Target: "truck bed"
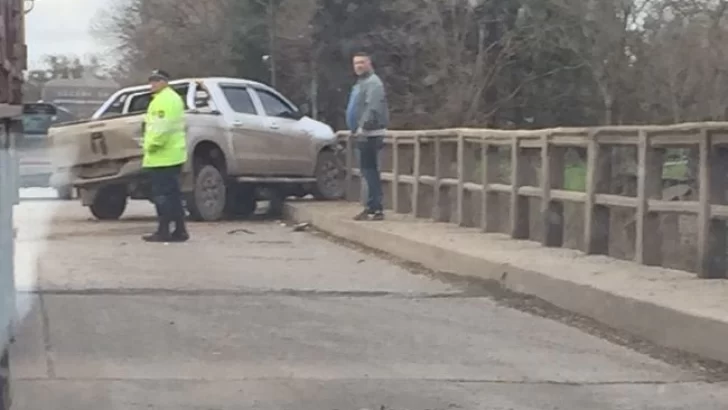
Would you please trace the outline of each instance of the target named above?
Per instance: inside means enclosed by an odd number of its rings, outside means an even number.
[[[143,115],[135,114],[90,121],[75,122],[49,129],[49,136],[53,150],[53,156],[52,160],[54,168],[59,169],[79,168],[75,173],[78,178],[96,178],[114,174],[118,172],[119,162],[124,162],[134,158],[141,158],[142,152],[140,143],[142,136]]]

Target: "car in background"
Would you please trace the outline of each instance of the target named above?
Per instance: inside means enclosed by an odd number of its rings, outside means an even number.
[[[48,136],[48,132],[51,126],[78,120],[76,116],[66,109],[57,105],[43,102],[24,104],[22,116],[23,131],[19,135],[17,143],[17,150],[19,165],[20,186],[25,188],[32,187],[50,187],[50,178],[53,172],[51,149]],[[60,199],[71,199],[73,195],[73,190],[71,186],[62,186],[56,188]]]

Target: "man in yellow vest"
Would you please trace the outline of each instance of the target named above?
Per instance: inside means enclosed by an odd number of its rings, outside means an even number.
[[[149,83],[153,95],[144,121],[145,125],[143,143],[143,167],[150,177],[152,192],[152,200],[155,205],[158,219],[158,227],[156,233],[142,237],[146,242],[185,242],[190,238],[185,225],[185,216],[179,179],[182,168],[187,159],[185,112],[185,104],[181,96],[168,85],[169,76],[165,71],[155,70],[149,78]],[[170,223],[175,223],[175,230],[170,233]]]

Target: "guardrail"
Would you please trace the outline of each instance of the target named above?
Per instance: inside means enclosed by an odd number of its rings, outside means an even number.
[[[689,123],[669,126],[632,126],[585,128],[561,128],[530,131],[477,129],[459,129],[388,132],[380,160],[386,207],[394,212],[472,227],[480,227],[483,232],[504,232],[514,239],[538,240],[546,247],[573,247],[590,254],[610,255],[634,260],[645,265],[666,266],[665,259],[687,242],[680,240],[677,215],[692,216],[694,253],[688,267],[683,263],[680,268],[697,272],[700,278],[725,278],[728,266],[726,221],[728,217],[728,123]],[[674,148],[698,150],[697,199],[676,201],[663,198],[663,176],[666,152]],[[346,143],[347,199],[358,200],[361,196],[361,180],[352,136],[340,132],[339,137]],[[629,157],[634,158],[636,186],[631,189],[619,188],[615,182],[615,169]],[[584,186],[574,188],[573,179],[579,179],[578,163],[584,164],[581,169]],[[620,255],[614,249],[624,246],[627,241],[629,248]],[[571,188],[565,185],[571,169]],[[665,242],[672,242],[674,250],[666,248]]]

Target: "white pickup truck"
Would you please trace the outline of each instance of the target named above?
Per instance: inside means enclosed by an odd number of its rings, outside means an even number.
[[[271,87],[248,80],[228,78],[177,79],[169,84],[185,99],[189,160],[183,169],[182,185],[188,211],[193,219],[211,221],[229,217],[244,217],[254,212],[263,187],[273,188],[284,196],[305,196],[310,194],[319,199],[336,199],[344,195],[344,171],[338,153],[337,140],[333,128],[304,115],[287,99]],[[72,186],[78,190],[82,201],[98,219],[119,219],[124,212],[128,199],[149,199],[149,184],[141,166],[143,125],[143,118],[151,97],[149,86],[137,86],[120,90],[110,97],[89,120],[65,124],[49,129],[49,138],[54,149],[52,186]]]

